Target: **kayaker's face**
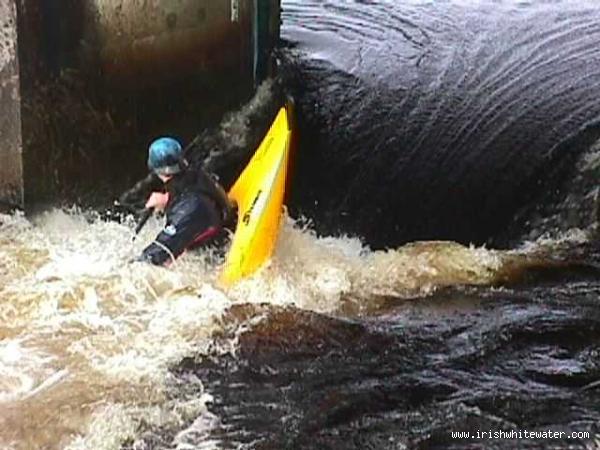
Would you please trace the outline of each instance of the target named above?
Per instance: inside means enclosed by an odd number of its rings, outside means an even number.
[[[172,177],[171,175],[162,175],[158,174],[159,177],[163,183],[167,183]]]

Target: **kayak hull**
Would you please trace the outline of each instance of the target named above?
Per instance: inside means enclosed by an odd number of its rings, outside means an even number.
[[[253,274],[269,260],[274,250],[279,232],[282,217],[291,139],[290,112],[285,108],[281,108],[265,137],[250,161],[227,194],[238,206],[238,221],[232,242],[220,278],[221,284],[228,286]]]

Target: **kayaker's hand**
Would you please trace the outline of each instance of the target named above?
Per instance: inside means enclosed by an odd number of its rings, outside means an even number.
[[[169,199],[169,193],[153,192],[148,199],[145,205],[146,208],[150,209],[154,208],[155,210],[160,211],[164,210]]]

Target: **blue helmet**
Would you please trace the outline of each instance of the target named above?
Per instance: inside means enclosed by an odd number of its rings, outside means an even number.
[[[159,175],[172,175],[180,172],[182,169],[181,163],[182,159],[182,148],[180,143],[175,139],[168,137],[162,137],[152,142],[149,148],[148,159],[148,169]]]

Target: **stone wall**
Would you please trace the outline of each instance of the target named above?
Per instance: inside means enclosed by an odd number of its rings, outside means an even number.
[[[0,0],[0,159],[0,206],[23,206],[23,190],[22,177],[23,173],[22,156],[21,115],[21,100],[19,70],[17,52],[17,28],[15,0]]]

